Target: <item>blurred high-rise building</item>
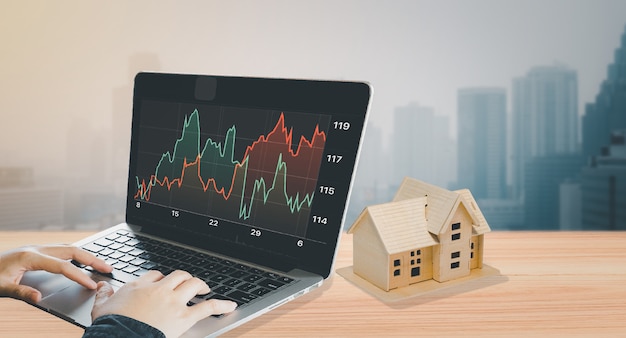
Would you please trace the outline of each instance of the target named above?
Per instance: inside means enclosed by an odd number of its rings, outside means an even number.
[[[584,162],[580,154],[578,138],[578,91],[577,72],[563,65],[556,64],[552,66],[540,66],[532,68],[525,76],[513,80],[512,125],[513,129],[512,150],[512,191],[513,197],[521,200],[524,206],[524,221],[526,226],[538,229],[558,229],[560,225],[560,203],[559,196],[561,184],[576,179]]]
[[[613,63],[608,66],[607,77],[601,86],[595,101],[586,105],[582,128],[583,134],[583,153],[589,164],[581,171],[582,211],[582,225],[583,229],[608,230],[626,230],[626,28],[621,37],[621,43],[615,52]]]
[[[614,58],[614,62],[608,66],[607,77],[603,82],[594,103],[588,103],[585,107],[585,113],[582,120],[582,142],[583,154],[587,157],[599,155],[602,149],[606,147],[610,144],[612,133],[617,130],[626,129],[626,28],[621,37],[621,44],[615,51]]]
[[[541,156],[534,157],[526,163],[525,174],[525,184],[524,189],[525,193],[524,204],[524,220],[526,228],[549,230],[558,230],[561,226],[560,211],[561,203],[560,196],[561,188],[564,184],[578,179],[578,175],[584,164],[584,160],[580,154],[562,154],[561,155]],[[571,205],[572,201],[567,201]]]
[[[525,76],[513,80],[512,115],[513,136],[512,141],[512,191],[513,197],[522,198],[524,194],[525,178],[525,167],[529,160],[535,157],[570,154],[578,153],[578,84],[576,71],[562,65],[533,67]]]
[[[465,88],[458,91],[458,112],[457,167],[458,187],[469,188],[476,199],[506,199],[506,150],[507,146],[506,119],[506,91],[502,88]]]
[[[403,177],[408,176],[427,181],[431,174],[430,163],[426,163],[432,156],[432,150],[428,146],[432,140],[433,134],[432,127],[434,112],[432,108],[421,106],[415,103],[409,105],[395,108],[391,146],[391,151],[394,165],[392,167],[392,179],[391,186],[399,185]]]
[[[604,148],[600,155],[592,157],[590,164],[582,170],[581,177],[582,203],[582,222],[584,229],[603,230],[626,230],[626,130],[620,130],[612,134],[610,146]]]
[[[390,144],[392,157],[389,166],[391,170],[390,188],[393,192],[405,176],[416,178],[443,187],[448,186],[455,176],[454,171],[454,146],[449,134],[449,123],[447,117],[435,115],[433,108],[421,106],[415,103],[396,108],[394,113],[393,132]]]

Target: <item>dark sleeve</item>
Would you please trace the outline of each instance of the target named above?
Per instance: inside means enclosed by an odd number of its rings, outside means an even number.
[[[153,337],[165,338],[165,335],[159,330],[149,325],[126,316],[118,315],[105,315],[96,319],[91,326],[86,328],[83,338],[100,338],[98,337],[117,338]]]

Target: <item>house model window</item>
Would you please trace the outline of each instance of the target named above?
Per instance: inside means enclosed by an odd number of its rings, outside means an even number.
[[[471,269],[482,268],[484,234],[491,230],[471,193],[468,189],[451,191],[411,178],[405,178],[395,196],[392,202],[366,207],[348,231],[353,235],[353,272],[385,291],[432,279],[440,283],[470,275]]]

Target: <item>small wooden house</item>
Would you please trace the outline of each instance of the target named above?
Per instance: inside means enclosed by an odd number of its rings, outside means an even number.
[[[482,268],[484,234],[491,230],[471,193],[468,189],[451,191],[411,178],[405,178],[395,196],[392,202],[366,207],[348,231],[353,235],[353,272],[386,291],[422,281],[433,279],[439,282],[444,282],[469,275],[471,269]]]

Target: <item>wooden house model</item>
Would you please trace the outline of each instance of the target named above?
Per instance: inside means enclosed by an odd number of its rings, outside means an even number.
[[[482,268],[484,234],[491,230],[471,193],[468,189],[451,191],[411,178],[405,178],[395,196],[392,202],[366,207],[347,232],[353,234],[353,270],[355,274],[386,291],[415,283],[432,279],[438,282],[444,282],[470,275],[472,269]]]

